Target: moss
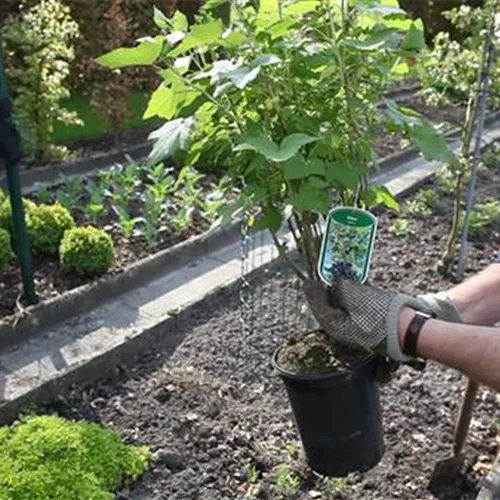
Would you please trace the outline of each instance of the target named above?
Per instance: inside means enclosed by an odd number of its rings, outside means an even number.
[[[72,499],[85,500],[111,500],[115,497],[112,493],[129,481],[136,480],[146,469],[151,454],[146,448],[126,445],[117,433],[97,423],[85,422],[76,422],[53,416],[30,416],[8,427],[0,428],[0,500],[68,500]]]

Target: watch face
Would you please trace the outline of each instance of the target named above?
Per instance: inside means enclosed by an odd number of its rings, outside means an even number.
[[[376,232],[377,220],[371,213],[355,208],[334,208],[328,215],[326,228],[323,237],[318,266],[318,274],[324,282],[331,285],[336,279],[343,278],[363,283],[367,280]]]

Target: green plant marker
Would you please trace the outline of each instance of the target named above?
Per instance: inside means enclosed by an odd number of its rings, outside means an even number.
[[[344,278],[363,283],[367,280],[377,227],[377,218],[370,213],[356,208],[344,207],[331,210],[327,217],[327,223],[322,242],[318,266],[318,274],[323,281],[330,285],[338,278]]]

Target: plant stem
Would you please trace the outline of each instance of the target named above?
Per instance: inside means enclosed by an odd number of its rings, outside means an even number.
[[[280,255],[280,257],[284,257],[289,263],[297,275],[302,281],[306,281],[307,279],[306,277],[294,262],[293,262],[285,248],[283,244],[280,243],[278,238],[275,232],[270,230],[271,235],[274,243]]]

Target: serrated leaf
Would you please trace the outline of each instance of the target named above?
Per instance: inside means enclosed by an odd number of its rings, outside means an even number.
[[[176,111],[176,103],[175,96],[171,89],[162,83],[153,93],[148,104],[148,106],[143,116],[143,119],[147,119],[156,116],[170,120],[174,115]]]
[[[163,45],[163,37],[158,37],[154,39],[143,39],[136,47],[128,48],[120,48],[112,51],[97,58],[96,60],[100,65],[111,68],[118,68],[137,65],[150,65],[154,63],[161,53]]]
[[[442,135],[438,133],[436,129],[430,124],[424,122],[420,125],[410,127],[409,134],[411,139],[419,149],[425,159],[429,161],[434,160],[449,163],[453,163],[455,159],[455,156]]]
[[[148,158],[149,164],[155,164],[163,160],[168,157],[172,157],[178,150],[182,150],[187,151],[189,148],[193,131],[195,124],[194,118],[191,117],[187,118],[179,118],[168,122],[158,129],[154,131],[149,135],[148,139],[155,141],[153,148]]]
[[[153,20],[154,18],[154,23],[161,29],[168,29],[170,25],[168,19],[162,11],[155,6],[154,7],[154,15]]]
[[[327,190],[323,189],[319,189],[309,180],[301,186],[299,192],[291,196],[290,201],[293,206],[296,210],[301,212],[306,211],[318,212],[323,214],[327,213],[330,207],[330,198]]]
[[[425,39],[423,31],[418,28],[414,22],[410,26],[408,31],[403,42],[403,49],[410,51],[419,51],[425,49],[426,47]]]
[[[202,24],[197,24],[192,26],[190,31],[181,43],[168,54],[171,57],[175,57],[189,50],[200,47],[212,45],[220,39],[224,29],[223,21],[220,19],[219,19]]]

